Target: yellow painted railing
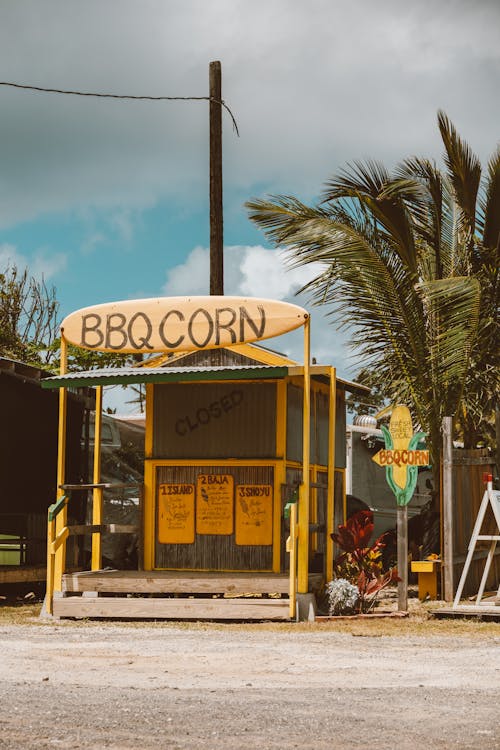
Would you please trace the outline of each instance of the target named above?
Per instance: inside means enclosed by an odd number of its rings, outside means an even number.
[[[289,554],[289,611],[290,619],[296,619],[297,585],[297,564],[298,542],[297,504],[295,498],[285,506],[285,516],[289,516],[290,526],[290,533],[286,542],[286,550]]]
[[[47,546],[47,574],[46,597],[46,609],[48,614],[52,614],[53,606],[53,597],[55,585],[55,560],[56,552],[61,543],[65,542],[66,537],[56,545],[56,519],[59,514],[66,506],[68,502],[69,497],[63,494],[53,505],[49,506],[48,513]],[[60,532],[57,538],[61,538],[62,533]]]
[[[64,561],[66,557],[66,543],[69,536],[92,534],[92,562],[96,559],[95,545],[97,545],[100,552],[102,533],[136,533],[140,532],[140,527],[136,525],[107,524],[99,523],[67,526],[67,522],[57,530],[58,526],[57,522],[61,513],[66,510],[72,491],[93,490],[94,502],[96,497],[96,490],[99,490],[98,498],[102,502],[102,492],[106,489],[134,489],[140,486],[136,484],[115,484],[101,483],[97,485],[93,484],[61,485],[61,489],[68,494],[61,496],[48,510],[47,543],[47,567],[46,608],[47,614],[53,614],[53,605],[54,591],[62,591],[62,576],[64,572],[64,565],[56,565],[56,556],[58,552]]]

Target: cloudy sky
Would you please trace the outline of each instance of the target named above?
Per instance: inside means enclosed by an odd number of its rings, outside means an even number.
[[[263,235],[249,223],[243,206],[244,200],[271,192],[292,194],[313,201],[327,178],[350,160],[371,157],[391,165],[411,153],[440,158],[435,112],[442,107],[484,162],[499,141],[500,1],[422,0],[408,4],[395,0],[148,0],[0,0],[0,80],[41,86],[134,95],[207,96],[209,61],[222,61],[223,96],[237,119],[241,137],[234,135],[229,118],[224,116],[225,293],[292,299],[305,276],[285,271],[278,251],[267,247]],[[84,305],[135,297],[208,293],[208,106],[206,102],[141,103],[90,99],[26,92],[0,86],[0,270],[9,262],[24,265],[56,285],[62,316]],[[319,361],[335,364],[344,376],[353,377],[356,371],[341,336],[319,310],[313,316],[313,354]],[[298,336],[275,345],[300,357]]]

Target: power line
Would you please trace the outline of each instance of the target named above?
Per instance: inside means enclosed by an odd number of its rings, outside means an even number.
[[[86,97],[127,100],[152,101],[204,101],[213,102],[221,105],[227,112],[231,119],[233,127],[239,137],[239,131],[237,123],[231,110],[224,100],[217,100],[212,97],[206,96],[157,96],[135,95],[124,95],[104,93],[76,91],[77,90],[67,90],[29,85],[10,82],[6,82],[0,81],[0,86],[10,87],[20,89],[46,93]]]

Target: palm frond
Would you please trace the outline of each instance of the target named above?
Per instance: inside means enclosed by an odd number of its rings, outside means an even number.
[[[483,215],[483,230],[482,243],[485,247],[492,248],[499,247],[500,243],[500,146],[490,159],[488,165],[487,180],[486,184],[485,197],[480,202]]]
[[[445,163],[447,167],[450,180],[453,186],[457,202],[460,207],[466,225],[471,236],[475,233],[476,207],[481,177],[481,165],[479,160],[467,144],[459,136],[453,124],[441,109],[438,113],[438,123],[445,150]]]
[[[391,182],[391,178],[384,166],[377,162],[369,160],[365,162],[355,162],[340,172],[339,176],[332,178],[328,181],[322,195],[322,203],[331,204],[339,200],[348,198],[364,207],[371,216],[376,228],[384,235],[384,239],[400,257],[410,270],[416,273],[416,258],[413,233],[410,219],[403,198],[395,191],[388,197],[386,193]]]
[[[429,282],[422,282],[417,285],[417,291],[423,296],[424,304],[427,308],[429,324],[435,326],[436,332],[432,337],[431,356],[433,360],[430,365],[438,365],[441,381],[463,380],[468,364],[471,348],[478,329],[481,292],[479,280],[469,277],[455,277],[448,279],[442,279]]]

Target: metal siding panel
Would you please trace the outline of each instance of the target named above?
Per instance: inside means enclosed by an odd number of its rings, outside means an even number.
[[[321,488],[317,488],[317,523],[325,527],[324,531],[318,533],[318,552],[325,554],[326,548],[326,525],[328,478],[328,473],[318,471],[317,476],[317,483],[323,485]]]
[[[346,468],[346,415],[345,392],[344,390],[337,389],[336,404],[335,444],[335,468]]]
[[[288,384],[287,391],[287,427],[286,456],[287,460],[294,461],[302,461],[302,443],[303,405],[302,389],[292,384]]]
[[[316,428],[317,433],[316,454],[316,463],[326,466],[328,465],[328,447],[329,425],[329,395],[319,392],[317,393]]]
[[[164,384],[155,386],[154,408],[153,453],[156,458],[274,458],[276,451],[276,383],[214,383],[194,384]]]
[[[310,437],[311,463],[324,465],[328,464],[329,396],[318,392],[311,397],[311,424]],[[303,389],[289,383],[287,390],[287,440],[286,459],[292,461],[302,461],[302,435],[303,413]]]
[[[337,532],[339,524],[344,524],[344,476],[343,472],[335,470],[334,478],[334,531]],[[334,548],[334,555],[337,556],[341,551],[335,543]]]

